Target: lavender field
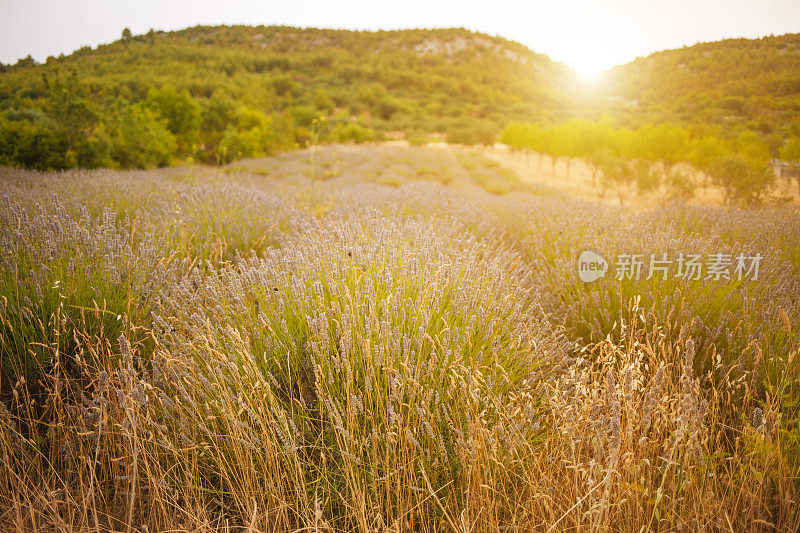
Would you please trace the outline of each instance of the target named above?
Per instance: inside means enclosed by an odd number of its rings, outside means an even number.
[[[0,168],[0,398],[0,531],[487,531],[796,531],[800,526],[800,213],[795,205],[751,210],[673,204],[644,212],[576,200],[528,183],[479,153],[414,147],[334,145],[221,167],[174,167],[149,171],[75,170],[55,174]],[[758,275],[685,278],[649,275],[647,259],[640,277],[617,279],[615,267],[594,283],[581,282],[575,261],[585,249],[609,259],[625,254],[761,256]]]

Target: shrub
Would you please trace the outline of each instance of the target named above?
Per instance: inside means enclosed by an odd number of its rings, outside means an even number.
[[[67,167],[65,156],[67,145],[67,140],[65,136],[56,130],[41,124],[33,124],[26,121],[12,121],[0,117],[0,163],[8,165],[16,165],[43,170],[50,169],[62,169]]]
[[[176,149],[176,138],[167,128],[167,121],[163,119],[158,119],[156,115],[146,107],[140,104],[130,105],[123,103],[118,103],[106,121],[106,126],[111,145],[111,154],[114,160],[124,167],[149,168],[168,164]]]
[[[345,124],[340,122],[334,126],[330,133],[330,139],[335,142],[347,142],[351,141],[357,144],[367,142],[373,140],[375,135],[374,130],[370,128],[357,123],[349,123]]]
[[[151,88],[148,92],[144,104],[151,109],[161,118],[166,120],[167,129],[176,136],[178,147],[182,153],[188,153],[197,139],[202,119],[201,114],[201,107],[186,88],[179,92],[172,85],[165,85],[158,89]]]
[[[267,116],[263,113],[250,107],[242,106],[237,109],[234,115],[234,124],[228,127],[220,140],[217,150],[217,156],[222,164],[239,159],[250,157],[262,157],[273,154],[280,149],[293,145],[293,139],[287,121],[278,115]]]
[[[499,128],[492,122],[477,120],[456,123],[448,128],[445,133],[445,141],[450,144],[475,145],[491,145],[495,142]]]

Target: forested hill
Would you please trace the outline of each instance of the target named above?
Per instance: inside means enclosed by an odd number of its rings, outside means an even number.
[[[754,39],[730,39],[659,52],[613,69],[606,76],[606,88],[613,101],[611,108],[616,113],[630,113],[656,120],[717,124],[724,128],[739,127],[767,133],[786,134],[791,123],[800,116],[800,33]]]
[[[608,71],[600,85],[589,88],[577,82],[572,70],[515,42],[462,29],[411,30],[370,32],[282,27],[200,26],[178,31],[132,35],[126,30],[119,41],[36,63],[29,57],[13,65],[0,65],[0,164],[39,168],[96,167],[147,167],[185,161],[224,163],[239,158],[265,155],[311,142],[380,140],[402,137],[412,142],[424,142],[435,133],[454,143],[473,144],[494,142],[509,123],[535,123],[548,127],[581,117],[596,118],[619,127],[637,127],[663,123],[701,124],[714,135],[735,138],[748,129],[778,152],[788,134],[800,135],[800,125],[791,126],[800,114],[800,34],[751,40],[735,39],[660,52]]]
[[[517,43],[461,29],[415,30],[367,32],[279,27],[215,26],[133,36],[126,32],[121,40],[93,49],[86,47],[66,57],[50,58],[41,66],[28,59],[6,67],[0,77],[0,112],[6,121],[58,125],[69,103],[55,101],[66,91],[81,93],[80,106],[87,107],[95,125],[102,125],[97,141],[111,142],[111,159],[136,165],[150,161],[127,161],[124,147],[113,147],[126,121],[150,123],[144,113],[126,108],[140,104],[158,118],[167,119],[180,156],[192,155],[210,161],[235,157],[231,150],[249,155],[248,138],[233,139],[235,133],[269,121],[277,144],[302,142],[314,134],[314,117],[326,117],[324,134],[359,139],[400,131],[412,138],[430,132],[451,132],[454,139],[469,142],[492,136],[509,120],[557,119],[576,93],[571,70]],[[70,151],[80,151],[74,140],[94,134],[80,126],[80,132],[65,131]],[[193,102],[169,103],[186,90]],[[91,154],[74,154],[86,163],[103,160]],[[193,116],[194,103],[199,106],[200,118]],[[189,114],[178,118],[181,104]],[[166,86],[170,94],[154,94]]]

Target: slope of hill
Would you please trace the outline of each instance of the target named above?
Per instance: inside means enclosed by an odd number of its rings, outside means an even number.
[[[48,72],[59,65],[78,68],[80,77],[105,92],[116,90],[130,98],[143,98],[149,86],[167,83],[186,88],[196,97],[208,97],[221,89],[256,106],[289,107],[298,103],[315,104],[314,91],[326,91],[336,104],[369,110],[374,116],[386,118],[393,113],[374,104],[387,94],[399,99],[400,108],[410,114],[430,107],[438,117],[471,114],[482,117],[513,108],[517,112],[536,110],[562,102],[570,70],[516,43],[460,29],[363,32],[283,27],[216,26],[191,28],[176,32],[155,32],[91,49],[83,48],[68,57],[51,59],[36,71]],[[29,69],[13,69],[3,80],[1,96],[9,97],[12,89],[22,89],[34,96],[44,89],[38,76],[31,78]],[[354,84],[367,88],[354,92]]]
[[[0,75],[0,112],[13,119],[22,117],[31,122],[47,123],[47,118],[58,121],[57,87],[81,88],[83,102],[102,116],[120,100],[130,104],[147,101],[149,92],[169,84],[179,93],[183,90],[201,106],[200,124],[208,114],[202,110],[242,105],[264,114],[275,123],[290,121],[291,137],[301,142],[311,136],[314,117],[327,117],[331,128],[337,123],[357,123],[365,129],[352,132],[340,128],[340,135],[367,137],[397,130],[419,135],[429,132],[470,132],[465,141],[490,138],[506,121],[522,118],[538,120],[566,107],[576,89],[570,69],[513,42],[461,29],[415,30],[366,32],[281,27],[216,26],[191,28],[175,32],[153,32],[140,36],[125,35],[122,40],[93,49],[83,48],[67,57],[49,58],[42,66],[24,59]],[[231,121],[229,117],[204,126],[217,134],[185,139],[172,119],[168,127],[177,138],[178,152],[192,144],[215,145]],[[150,105],[146,106],[158,113],[164,106]],[[214,150],[204,150],[209,160]]]
[[[465,144],[493,143],[499,130],[512,122],[558,124],[575,117],[600,118],[625,127],[671,122],[719,127],[721,137],[735,138],[745,130],[753,130],[777,154],[800,111],[800,33],[759,39],[734,39],[661,52],[612,69],[599,86],[586,91],[569,68],[514,42],[462,29],[409,30],[368,32],[282,27],[200,26],[174,32],[151,32],[136,37],[125,31],[121,40],[36,64],[30,57],[12,66],[0,66],[0,164],[38,168],[97,167],[150,167],[188,159],[220,164],[244,157],[256,157],[316,141],[362,141],[399,138],[422,142],[436,133],[453,142]]]
[[[741,127],[767,133],[786,133],[790,123],[800,115],[800,33],[754,39],[730,39],[659,52],[615,68],[608,72],[605,81],[605,89],[611,97],[611,105],[607,108],[616,114],[645,116],[650,119],[715,124],[724,127]]]

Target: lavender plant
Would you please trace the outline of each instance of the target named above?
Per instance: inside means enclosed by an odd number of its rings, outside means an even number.
[[[0,385],[0,527],[16,529],[341,531],[796,530],[800,452],[798,426],[798,215],[789,208],[747,210],[671,207],[639,213],[539,195],[478,154],[453,154],[430,148],[324,147],[318,153],[319,174],[309,175],[305,151],[238,163],[227,172],[179,167],[147,172],[77,171],[49,174],[2,169],[0,219],[0,354],[3,358]],[[765,258],[758,281],[603,280],[587,286],[576,275],[574,260],[586,248],[608,257],[631,252],[761,253]]]

